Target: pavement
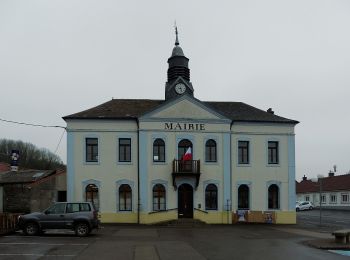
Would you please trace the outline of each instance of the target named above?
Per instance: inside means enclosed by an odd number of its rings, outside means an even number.
[[[103,259],[130,259],[136,260],[151,259],[157,260],[162,259],[166,260],[181,259],[199,260],[210,259],[266,259],[270,258],[287,260],[285,259],[342,259],[344,256],[337,255],[324,250],[320,250],[309,246],[308,241],[318,241],[331,240],[332,238],[330,234],[304,230],[292,226],[278,225],[243,224],[234,226],[218,225],[209,225],[194,228],[141,226],[118,226],[110,225],[104,226],[102,232],[105,239],[99,240],[79,254],[75,259],[95,259],[103,251]],[[115,252],[118,252],[119,257],[115,258]]]
[[[168,227],[160,226],[103,224],[101,230],[93,231],[90,236],[82,238],[76,237],[72,231],[56,230],[48,230],[44,235],[32,237],[25,236],[20,232],[0,237],[0,259],[99,259],[146,260],[150,259],[181,260],[198,260],[211,259],[215,260],[238,259],[272,259],[276,260],[299,259],[315,260],[350,259],[345,256],[349,251],[344,251],[348,247],[341,247],[335,243],[331,232],[339,228],[345,228],[348,224],[339,225],[340,221],[349,217],[349,213],[339,214],[329,214],[329,222],[325,213],[325,225],[319,226],[317,212],[298,212],[298,218],[303,218],[295,225],[249,224],[245,223],[234,225],[207,225],[191,227],[176,226]],[[332,247],[333,251],[320,249],[328,249]],[[337,223],[333,227],[331,223]]]
[[[306,239],[303,243],[309,246],[320,249],[333,250],[350,250],[350,244],[340,244],[335,242],[335,238],[334,237],[331,233],[327,232],[318,232],[312,231],[296,228],[288,228],[282,227],[278,228],[278,227],[275,229],[282,231],[296,234],[304,237],[308,237],[310,239]]]

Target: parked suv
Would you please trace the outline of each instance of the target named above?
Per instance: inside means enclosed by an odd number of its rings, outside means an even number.
[[[36,212],[24,215],[20,215],[18,218],[18,227],[23,230],[24,234],[29,235],[35,235],[47,229],[69,229],[74,230],[77,236],[87,236],[91,231],[99,226],[98,213],[91,202],[60,202],[54,204],[43,212]]]

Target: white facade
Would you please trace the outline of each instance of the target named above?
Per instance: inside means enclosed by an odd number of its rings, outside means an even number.
[[[288,213],[287,222],[293,223],[295,206],[295,185],[294,124],[243,122],[233,122],[202,104],[190,96],[184,95],[140,117],[138,121],[94,119],[67,119],[68,145],[68,200],[86,200],[86,186],[92,184],[98,186],[98,205],[104,222],[130,222],[151,223],[178,218],[179,200],[178,187],[182,184],[190,184],[193,189],[193,217],[211,223],[231,223],[231,211],[235,212],[238,208],[238,188],[242,185],[249,187],[249,202],[248,209],[254,211],[274,211]],[[200,176],[198,186],[196,186],[196,179],[191,177],[172,177],[172,167],[174,159],[178,159],[178,145],[181,140],[189,140],[192,144],[192,155],[194,160],[200,160]],[[122,184],[130,185],[132,192],[132,207],[130,211],[120,211],[118,203],[120,199],[118,190]],[[156,184],[165,186],[165,210],[155,211],[153,207],[153,189]],[[131,139],[131,162],[119,162],[119,138]],[[86,138],[98,139],[98,158],[96,162],[86,162]],[[206,209],[206,186],[213,183],[217,188],[217,208],[213,210]],[[165,141],[165,162],[153,162],[153,143],[157,138]],[[249,164],[238,164],[238,141],[249,141]],[[215,140],[217,158],[216,162],[206,162],[205,147],[207,140]],[[268,141],[278,142],[278,164],[268,164]],[[269,208],[268,192],[270,185],[278,185],[278,204],[276,208]]]

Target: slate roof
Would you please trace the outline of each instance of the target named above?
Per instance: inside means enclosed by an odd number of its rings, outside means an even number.
[[[137,99],[113,99],[95,107],[70,115],[63,117],[64,120],[71,119],[126,119],[135,120],[144,114],[153,110],[167,101],[161,100]],[[251,122],[258,122],[281,123],[296,124],[300,122],[272,114],[241,102],[223,102],[199,101],[226,117],[234,121]]]
[[[9,171],[1,173],[0,174],[0,184],[6,184],[25,183],[32,183],[45,178],[52,175],[56,173],[56,170],[21,170],[17,172]]]
[[[322,190],[325,191],[340,191],[345,190],[350,191],[350,174],[345,174],[347,175],[341,175],[322,178]],[[304,180],[299,183],[297,181],[296,188],[296,193],[304,193],[319,192],[320,188],[319,186],[319,182],[314,183],[310,180]]]

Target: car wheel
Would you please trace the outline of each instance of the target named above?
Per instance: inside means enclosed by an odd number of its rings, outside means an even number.
[[[311,206],[310,205],[309,210],[312,210],[314,208]]]
[[[299,212],[301,210],[298,208],[296,208],[296,211]]]
[[[90,229],[88,225],[89,224],[83,223],[78,223],[77,225],[76,223],[75,230],[75,234],[80,237],[82,237],[86,236],[90,233]]]
[[[28,235],[33,236],[38,234],[39,232],[39,228],[38,224],[37,224],[33,222],[30,222],[26,224],[23,230],[25,235]]]

